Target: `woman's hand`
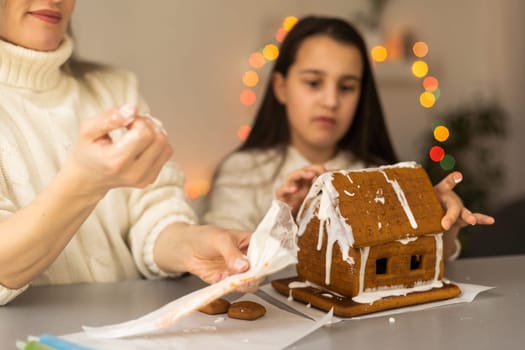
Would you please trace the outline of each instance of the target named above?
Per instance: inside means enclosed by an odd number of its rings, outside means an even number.
[[[463,177],[461,173],[456,171],[448,175],[434,187],[436,193],[442,206],[446,212],[442,219],[441,224],[445,231],[444,236],[444,254],[447,259],[456,254],[457,247],[455,242],[459,232],[460,228],[470,225],[482,224],[489,225],[495,222],[494,217],[479,213],[473,213],[463,205],[462,200],[453,190],[456,185],[462,181]]]
[[[314,178],[325,172],[327,170],[321,165],[310,165],[294,171],[287,176],[284,184],[276,190],[276,198],[288,204],[292,209],[292,214],[295,218],[300,207],[308,192]]]
[[[166,135],[150,117],[137,115],[135,107],[131,105],[125,105],[118,109],[107,110],[97,117],[84,121],[81,126],[78,139],[70,157],[64,165],[64,170],[75,175],[83,184],[82,188],[87,192],[99,194],[103,196],[109,189],[117,187],[134,187],[143,188],[153,182],[157,177],[162,167],[172,155],[172,150],[168,143]],[[119,129],[125,132],[121,138],[114,141],[109,135]]]
[[[192,225],[184,223],[175,223],[170,225],[161,233],[156,241],[154,249],[154,260],[161,270],[172,272],[188,271],[208,283],[215,283],[231,275],[247,271],[250,266],[246,255],[248,248],[251,232],[225,229],[208,225]],[[256,290],[260,281],[255,281],[241,287],[238,291],[249,291]]]

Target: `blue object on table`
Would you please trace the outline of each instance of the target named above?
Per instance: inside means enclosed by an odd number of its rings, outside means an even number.
[[[38,337],[38,342],[51,347],[57,350],[93,350],[93,349],[74,343],[58,337],[47,334],[43,334]]]

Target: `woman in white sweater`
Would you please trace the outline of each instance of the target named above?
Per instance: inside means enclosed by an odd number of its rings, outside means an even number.
[[[324,17],[305,17],[296,24],[284,39],[268,85],[248,138],[239,149],[227,157],[217,170],[208,200],[208,209],[204,216],[206,222],[225,227],[250,230],[259,222],[275,197],[290,204],[293,211],[297,211],[309,188],[313,178],[326,170],[355,169],[398,162],[388,134],[365,43],[361,35],[347,22],[341,19]],[[495,219],[479,213],[474,214],[464,207],[459,197],[453,192],[453,188],[463,178],[459,172],[454,172],[434,187],[446,212],[441,224],[446,231],[444,237],[444,251],[447,258],[453,258],[459,254],[459,242],[456,238],[460,227],[469,224],[491,224]]]
[[[139,95],[135,77],[128,72],[89,65],[76,64],[72,59],[73,42],[66,33],[74,6],[74,0],[2,0],[0,4],[0,305],[7,304],[30,285],[112,281],[144,277],[154,278],[188,271],[211,283],[231,274],[246,270],[249,266],[243,254],[248,245],[249,233],[195,225],[195,215],[183,196],[183,175],[170,160],[172,150],[160,123],[147,115],[148,109]]]

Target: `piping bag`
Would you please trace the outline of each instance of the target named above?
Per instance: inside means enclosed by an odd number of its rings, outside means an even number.
[[[157,333],[170,326],[193,311],[199,308],[247,283],[251,282],[278,271],[289,265],[297,262],[297,249],[296,240],[297,228],[289,206],[283,202],[274,199],[271,207],[257,227],[251,237],[247,254],[250,265],[249,271],[229,276],[218,282],[184,296],[169,303],[154,311],[139,318],[121,323],[98,327],[91,327],[83,326],[84,331],[95,337],[102,338],[118,338],[153,333]]]

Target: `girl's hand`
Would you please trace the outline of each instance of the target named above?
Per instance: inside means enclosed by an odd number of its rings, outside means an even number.
[[[453,172],[446,177],[434,187],[436,193],[442,206],[446,212],[442,219],[441,224],[445,231],[444,236],[444,247],[445,257],[449,257],[455,254],[457,249],[455,241],[458,235],[460,228],[470,225],[482,224],[487,225],[493,224],[495,221],[493,217],[479,213],[473,213],[464,206],[461,199],[453,190],[456,185],[461,182],[463,178],[461,172]]]
[[[82,122],[77,142],[72,151],[71,155],[64,165],[64,169],[75,175],[82,184],[82,189],[87,192],[103,195],[112,188],[119,187],[134,187],[143,188],[153,182],[157,177],[162,167],[171,156],[172,151],[164,131],[149,117],[139,116],[134,106],[130,105],[125,105],[118,109],[107,110],[96,117]],[[115,141],[110,137],[110,133],[123,128],[127,129],[120,139]]]
[[[276,198],[288,204],[292,209],[293,216],[295,217],[302,203],[308,192],[314,178],[325,172],[327,170],[321,165],[311,165],[294,171],[287,176],[285,184],[284,184],[276,190]]]

